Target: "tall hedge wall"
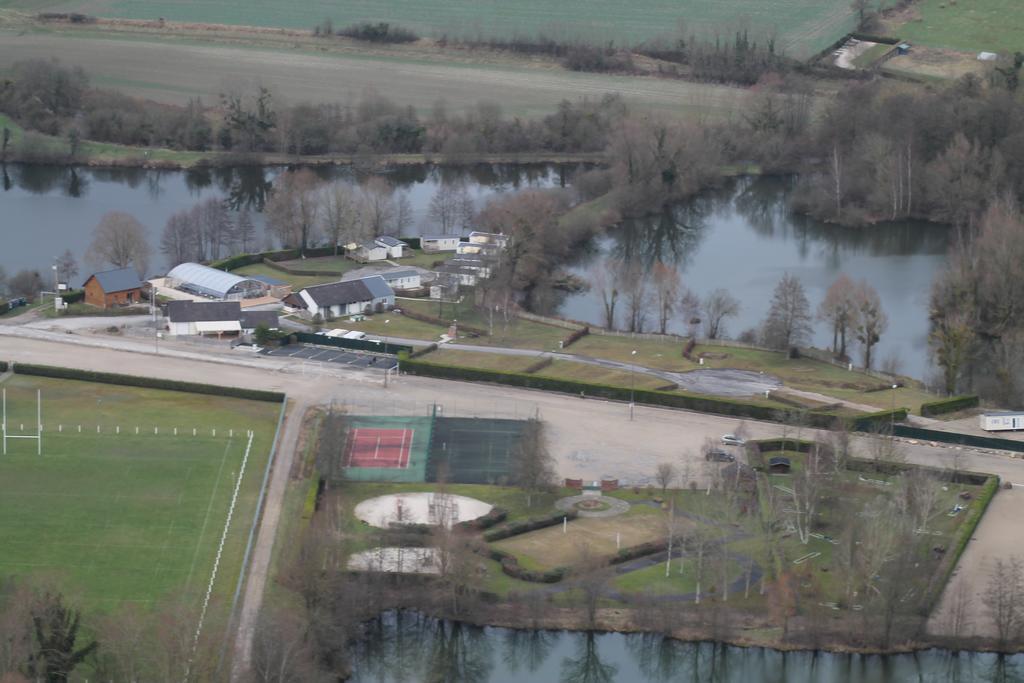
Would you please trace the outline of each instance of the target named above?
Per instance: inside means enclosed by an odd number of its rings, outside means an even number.
[[[513,386],[559,392],[596,398],[629,401],[632,396],[635,402],[717,414],[771,421],[778,419],[779,413],[787,411],[787,407],[758,404],[740,400],[693,394],[680,393],[596,384],[527,374],[444,365],[411,358],[399,354],[401,370],[409,374],[465,381],[498,383]],[[877,426],[888,426],[892,416],[889,410],[845,419],[847,426],[855,430],[867,430]],[[831,428],[839,418],[832,413],[810,411],[805,414],[809,425],[820,428]],[[906,419],[906,409],[895,410],[895,421]]]
[[[284,393],[180,381],[91,371],[51,366],[17,363],[13,370],[18,374],[87,381],[100,383],[177,391],[279,403],[285,400]]]
[[[963,395],[921,404],[921,415],[925,417],[929,417],[957,411],[979,406],[979,397],[976,395]]]

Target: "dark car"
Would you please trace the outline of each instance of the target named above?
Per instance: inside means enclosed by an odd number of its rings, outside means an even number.
[[[716,462],[734,462],[736,457],[727,452],[720,450],[711,450],[706,453],[706,460]]]

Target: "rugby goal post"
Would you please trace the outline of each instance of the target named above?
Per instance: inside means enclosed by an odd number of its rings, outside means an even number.
[[[7,454],[8,447],[7,445],[8,439],[33,439],[37,441],[37,455],[41,455],[42,431],[41,408],[41,390],[37,388],[37,433],[34,435],[11,435],[8,428],[7,405],[7,391],[5,386],[2,391],[2,418],[0,418],[0,430],[2,430],[2,447],[3,455]]]

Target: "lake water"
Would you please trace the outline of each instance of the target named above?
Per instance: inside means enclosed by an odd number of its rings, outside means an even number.
[[[551,683],[667,683],[672,680],[708,683],[933,683],[949,681],[1006,683],[1024,680],[1024,655],[1001,657],[985,653],[954,653],[934,649],[913,654],[884,656],[835,654],[823,652],[783,652],[762,648],[741,648],[708,642],[685,643],[653,634],[601,634],[478,627],[430,618],[411,612],[387,612],[367,625],[366,638],[353,648],[354,672],[351,683],[415,683],[457,681],[461,683],[521,683],[528,681]]]
[[[674,265],[681,273],[684,284],[702,297],[715,288],[724,288],[742,302],[738,317],[727,321],[727,332],[733,337],[763,321],[776,284],[785,272],[798,276],[815,311],[830,285],[841,272],[856,280],[865,279],[878,291],[890,324],[874,354],[876,368],[886,357],[898,357],[900,372],[923,379],[928,371],[927,342],[929,293],[935,275],[945,264],[951,231],[935,224],[904,222],[852,229],[829,225],[793,214],[786,209],[792,179],[768,177],[738,180],[719,191],[709,192],[659,215],[629,221],[581,253],[571,270],[583,277],[602,260],[639,258],[648,265],[660,260]],[[569,318],[603,324],[601,294],[589,291],[565,297],[557,312]],[[832,344],[831,333],[826,324],[815,323],[814,345],[823,348]],[[683,320],[672,323],[670,330],[683,333]],[[648,329],[656,323],[656,315],[649,315]]]
[[[775,284],[785,271],[800,277],[813,307],[817,307],[830,283],[841,273],[870,282],[878,291],[890,321],[875,358],[898,357],[902,372],[921,378],[927,374],[928,297],[932,280],[945,261],[950,232],[939,225],[901,223],[858,229],[837,228],[794,215],[785,210],[792,181],[782,178],[758,178],[733,181],[726,189],[705,193],[662,214],[629,222],[582,250],[570,269],[584,277],[598,259],[638,257],[649,263],[660,260],[678,267],[687,286],[701,295],[722,286],[743,302],[739,318],[728,321],[728,332],[733,336],[763,320]],[[251,206],[258,229],[262,232],[261,209],[278,168],[233,168],[172,171],[7,165],[0,172],[0,263],[9,273],[27,266],[47,271],[53,259],[66,248],[83,255],[102,214],[115,209],[132,214],[145,226],[155,250],[168,216],[209,197],[225,197],[232,207]],[[480,165],[465,167],[401,166],[384,173],[396,188],[407,195],[413,208],[412,225],[402,232],[413,235],[439,231],[428,215],[429,201],[443,181],[463,181],[478,207],[492,194],[525,188],[566,185],[577,165],[531,165]],[[570,318],[601,323],[600,295],[592,291],[564,297],[558,311]],[[316,170],[325,179],[352,183],[364,179],[367,173],[347,167],[324,167]],[[822,347],[832,342],[825,325],[816,324],[814,344]],[[166,266],[155,251],[151,270],[159,274]],[[274,247],[265,234],[258,243],[264,248]],[[80,263],[83,278],[90,267]],[[680,321],[671,330],[683,331]]]
[[[251,167],[163,171],[139,169],[102,169],[12,164],[0,169],[0,264],[9,272],[28,267],[48,271],[53,259],[69,247],[78,256],[85,254],[95,227],[106,212],[116,210],[132,214],[146,229],[154,253],[151,265],[154,273],[162,272],[166,265],[157,250],[162,230],[170,215],[209,197],[225,197],[234,210],[247,205],[253,212],[261,248],[274,248],[273,241],[263,234],[261,211],[272,181],[282,169]],[[528,187],[550,187],[566,183],[576,165],[485,165],[459,167],[401,166],[383,173],[398,191],[407,195],[413,210],[412,225],[402,233],[409,236],[440,231],[428,215],[428,205],[441,182],[462,181],[479,208],[491,194]],[[313,169],[324,179],[352,183],[365,179],[367,173],[340,166],[326,166]],[[83,278],[89,268],[80,263]]]

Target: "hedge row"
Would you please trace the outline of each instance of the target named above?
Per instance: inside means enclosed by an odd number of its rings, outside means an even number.
[[[318,477],[312,477],[306,495],[301,519],[308,522],[313,518],[316,510],[318,498],[321,487],[321,479]]]
[[[487,547],[486,556],[500,564],[503,572],[510,577],[529,582],[540,583],[556,583],[565,578],[569,571],[567,567],[561,566],[550,570],[540,571],[526,569],[519,565],[517,558],[509,553],[493,548]]]
[[[5,372],[7,371],[9,366],[7,361],[0,361],[0,373]]]
[[[437,343],[432,343],[425,347],[420,348],[411,352],[408,356],[408,358],[416,358],[430,353],[437,350],[439,347]]]
[[[666,551],[668,547],[667,541],[651,541],[620,549],[611,559],[608,563],[614,565],[619,564],[655,553]]]
[[[268,267],[286,274],[298,276],[319,277],[334,277],[340,279],[343,274],[341,271],[317,270],[296,269],[290,268],[281,264],[265,258],[262,263]]]
[[[508,514],[507,510],[497,507],[493,507],[488,513],[480,517],[470,520],[459,522],[456,527],[467,530],[486,530],[506,520]]]
[[[532,518],[526,520],[510,522],[504,526],[487,531],[482,535],[485,541],[492,542],[540,529],[561,524],[564,518],[572,520],[577,517],[576,511],[559,511],[542,517]]]
[[[991,475],[985,485],[977,500],[978,505],[972,508],[960,529],[960,534],[956,541],[955,547],[952,553],[948,553],[946,559],[947,563],[943,580],[938,587],[944,586],[948,583],[962,555],[993,498],[998,490],[1000,481],[998,476]],[[932,597],[932,608],[941,596],[941,590],[935,590]]]
[[[899,38],[871,34],[865,33],[855,32],[850,34],[850,37],[862,41],[894,45],[898,44],[903,41]]]
[[[979,397],[976,395],[963,395],[921,404],[921,415],[925,417],[929,417],[975,407],[979,406]]]
[[[208,263],[210,267],[222,270],[231,271],[244,266],[262,263],[265,259],[273,262],[299,259],[302,255],[302,251],[296,247],[295,249],[274,250],[248,254],[240,254]],[[327,247],[307,248],[304,254],[308,257],[330,256],[334,254],[334,247]]]
[[[13,370],[19,374],[87,381],[100,383],[177,391],[279,403],[285,400],[284,393],[251,389],[239,388],[146,377],[142,377],[50,366],[18,363]]]
[[[785,412],[786,407],[750,403],[742,400],[692,394],[642,389],[589,383],[571,380],[519,373],[445,365],[399,356],[402,371],[409,374],[465,381],[486,382],[616,400],[629,401],[632,394],[636,402],[703,412],[771,421],[778,421],[780,411]],[[874,427],[888,425],[891,420],[899,421],[906,418],[906,409],[900,408],[893,414],[888,411],[867,414],[851,418],[839,418],[831,413],[812,411],[805,413],[808,425],[819,428],[831,428],[837,420],[844,419],[848,427],[858,431],[867,431]]]
[[[589,325],[584,327],[569,334],[562,342],[561,348],[566,348],[585,336],[589,335],[590,331]]]
[[[790,451],[804,453],[808,453],[813,445],[812,441],[805,440],[783,439],[780,438],[776,439],[771,439],[755,440],[748,443],[757,447],[760,453],[776,451]]]
[[[523,369],[523,372],[527,374],[533,374],[551,365],[555,360],[550,356],[545,356],[545,357],[535,362],[529,366]]]
[[[908,412],[907,408],[899,408],[894,411],[885,410],[872,413],[862,414],[846,420],[848,427],[853,431],[872,431],[880,429],[888,430],[889,426],[896,422],[901,422],[907,418]]]
[[[960,433],[925,429],[903,425],[896,425],[894,433],[900,437],[956,444],[980,448],[989,448],[1014,452],[1024,452],[1024,442],[993,437],[978,436]]]
[[[85,295],[84,289],[70,291],[62,295],[62,298],[65,303],[70,305],[84,301]]]

